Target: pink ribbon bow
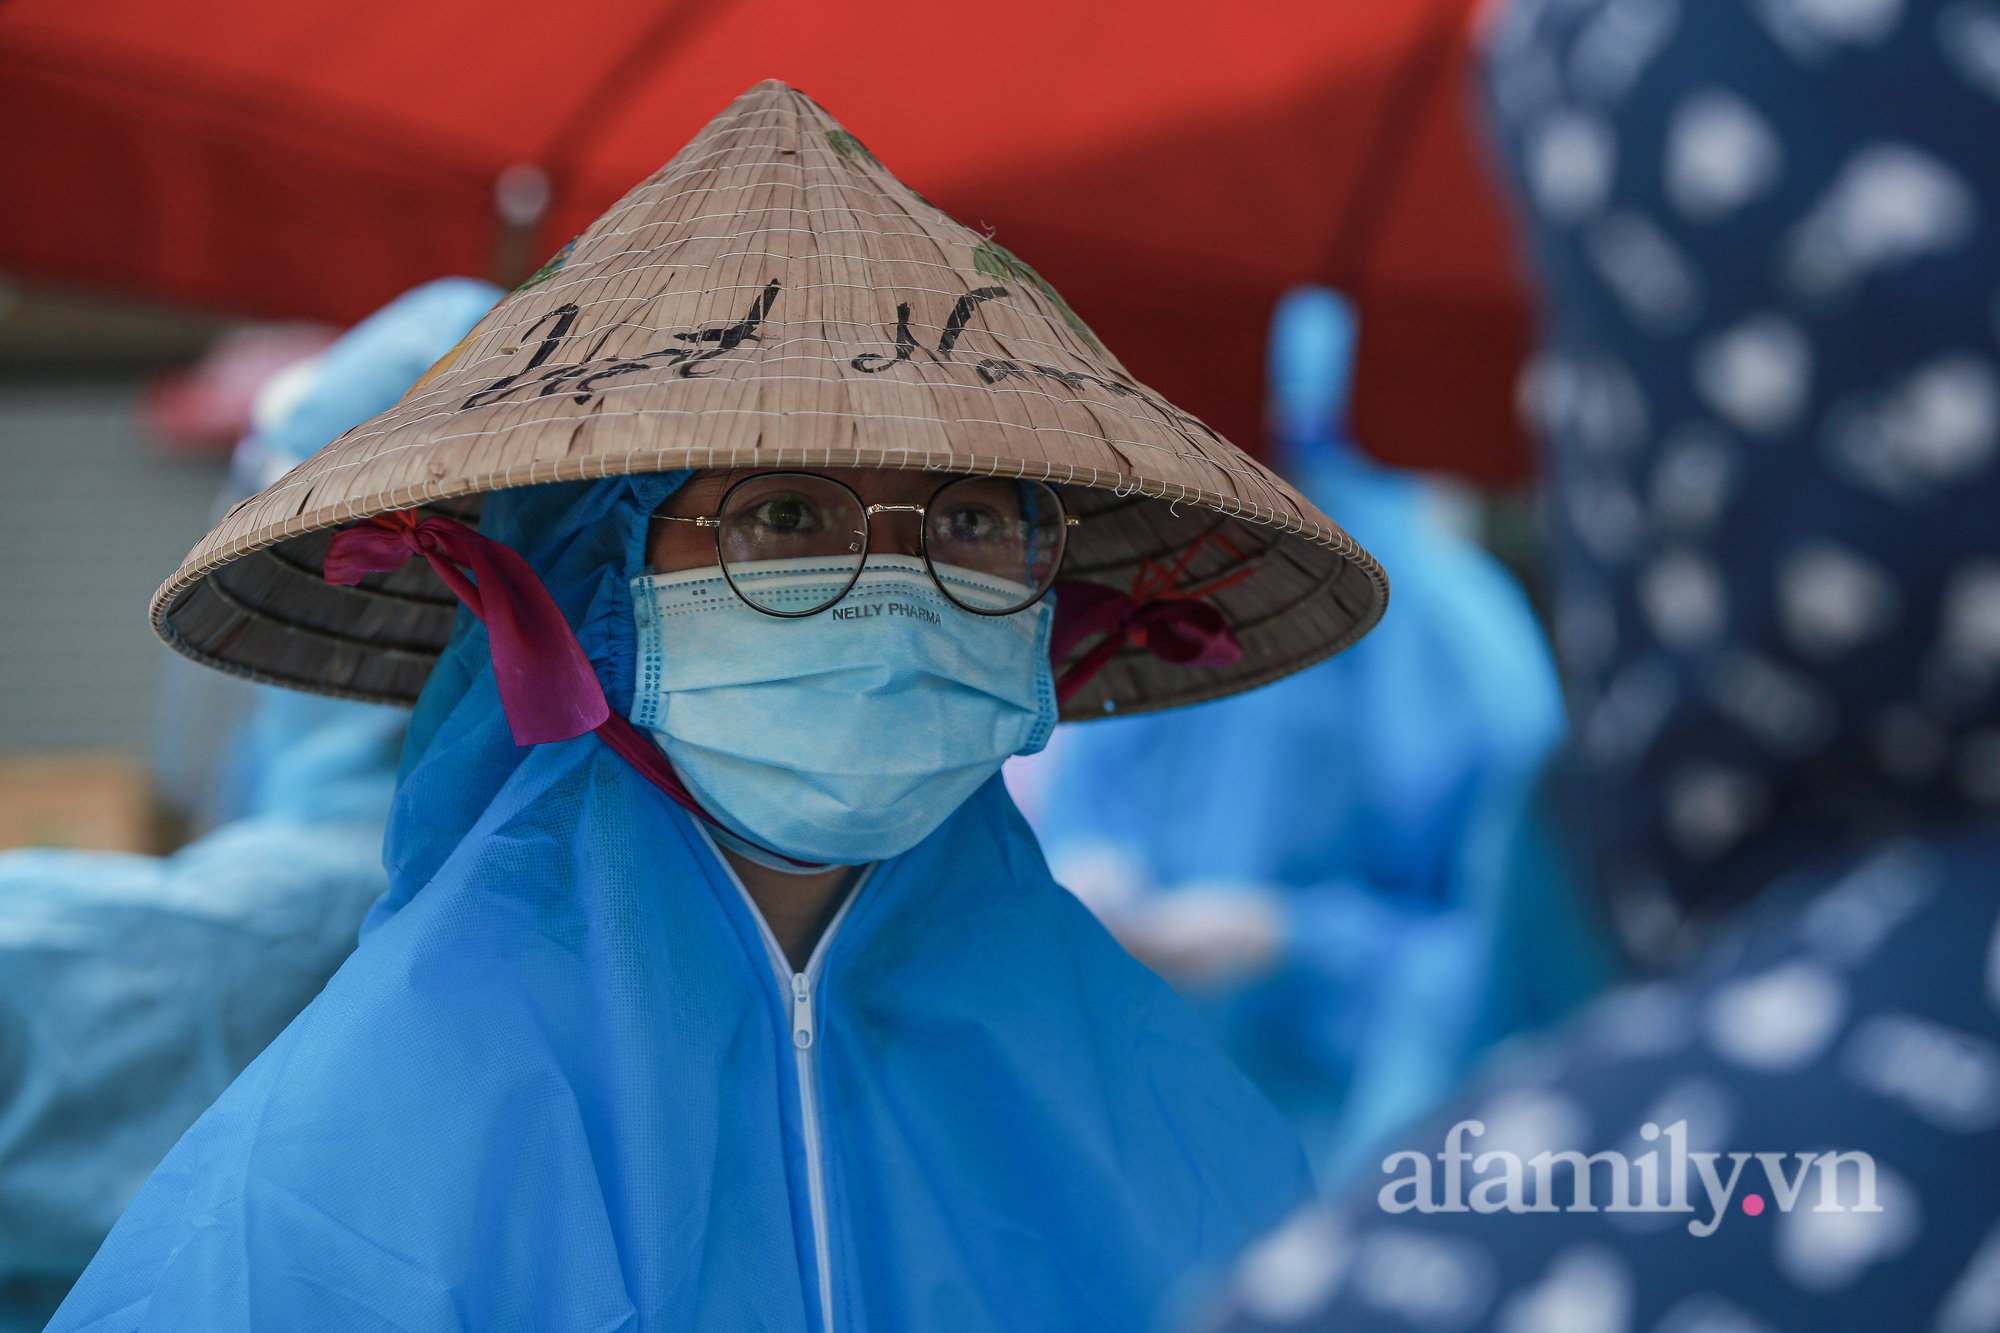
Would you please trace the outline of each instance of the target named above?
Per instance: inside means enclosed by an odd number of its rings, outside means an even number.
[[[562,741],[592,731],[668,797],[711,824],[717,823],[689,793],[663,754],[625,718],[610,710],[595,672],[569,624],[532,568],[514,550],[450,519],[399,511],[370,518],[336,535],[326,557],[324,577],[328,583],[353,585],[368,573],[399,569],[413,553],[423,555],[442,579],[487,628],[499,695],[517,745]]]
[[[1067,703],[1130,641],[1141,644],[1161,660],[1178,665],[1228,665],[1242,658],[1242,646],[1218,608],[1200,599],[1251,576],[1250,565],[1196,586],[1181,587],[1178,580],[1206,543],[1212,541],[1232,558],[1241,556],[1225,539],[1210,533],[1194,541],[1171,568],[1163,569],[1143,561],[1129,595],[1104,585],[1077,580],[1062,580],[1055,583],[1056,613],[1051,635],[1051,659],[1058,664],[1094,633],[1104,637],[1056,680],[1057,703]]]
[[[566,740],[598,728],[611,714],[595,672],[570,627],[532,568],[515,551],[445,517],[418,517],[415,511],[397,511],[368,519],[334,537],[325,562],[326,582],[353,586],[367,573],[399,569],[413,553],[424,556],[439,576],[488,629],[499,694],[517,746]],[[460,566],[473,572],[469,580]]]
[[[1159,659],[1179,665],[1226,665],[1241,659],[1241,645],[1219,611],[1206,602],[1165,598],[1140,603],[1111,587],[1082,581],[1063,580],[1056,583],[1057,613],[1051,636],[1051,658],[1058,662],[1091,634],[1101,632],[1104,638],[1056,680],[1057,703],[1066,703],[1104,667],[1129,639],[1141,643]]]

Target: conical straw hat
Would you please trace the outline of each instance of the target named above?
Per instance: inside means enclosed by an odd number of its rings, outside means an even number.
[[[183,654],[238,675],[324,693],[402,704],[414,700],[450,634],[456,600],[421,560],[352,588],[325,584],[320,573],[331,533],[365,516],[414,507],[470,518],[484,492],[533,484],[692,468],[890,468],[1042,479],[1058,484],[1077,516],[1063,573],[1139,595],[1205,595],[1234,629],[1244,652],[1231,666],[1173,666],[1131,643],[1064,709],[1073,718],[1205,701],[1277,678],[1332,654],[1365,634],[1385,609],[1388,584],[1374,558],[1275,474],[1133,379],[1051,287],[1005,248],[945,215],[900,182],[808,96],[772,80],[751,89],[483,319],[397,406],[351,431],[225,516],[153,598],[155,629]],[[1200,355],[1199,311],[1188,311],[1190,355]]]

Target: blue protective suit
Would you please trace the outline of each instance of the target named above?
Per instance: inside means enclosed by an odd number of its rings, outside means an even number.
[[[356,925],[381,889],[380,835],[406,714],[377,707],[307,732],[273,762],[252,801],[254,811],[169,856],[25,848],[0,854],[0,1331],[39,1329],[146,1177],[191,1123],[325,982],[353,946]],[[333,798],[323,806],[302,798],[329,787]]]
[[[1608,965],[1529,822],[1533,785],[1565,726],[1554,664],[1524,594],[1497,561],[1435,520],[1430,491],[1419,478],[1365,460],[1337,429],[1352,344],[1352,320],[1333,293],[1303,289],[1280,307],[1273,334],[1274,411],[1300,488],[1378,558],[1394,580],[1389,612],[1368,638],[1338,657],[1261,689],[1194,708],[1063,729],[1036,822],[1057,873],[1110,859],[1146,894],[1205,886],[1260,892],[1283,906],[1283,956],[1274,973],[1200,998],[1231,1051],[1302,1130],[1319,1177],[1331,1187],[1358,1166],[1379,1139],[1451,1093],[1483,1039],[1521,1021],[1524,1009],[1550,1019],[1603,983]],[[1510,995],[1523,973],[1540,993],[1525,1004]],[[1535,933],[1510,931],[1523,913],[1538,917]]]
[[[501,712],[483,630],[466,617],[417,708],[385,855],[392,883],[341,972],[184,1138],[141,1192],[51,1326],[55,1329],[819,1329],[822,1268],[835,1330],[1145,1329],[1177,1278],[1226,1255],[1308,1192],[1305,1165],[1283,1121],[1204,1033],[1200,1021],[1049,878],[1034,840],[996,778],[914,850],[875,867],[823,949],[797,1047],[798,1007],[775,969],[752,909],[690,819],[594,737],[518,749]],[[630,708],[634,627],[627,582],[640,569],[646,516],[679,479],[654,475],[502,492],[489,498],[481,529],[526,556],[576,627],[616,709]]]

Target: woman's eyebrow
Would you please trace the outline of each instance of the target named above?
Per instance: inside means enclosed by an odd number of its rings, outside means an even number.
[[[655,509],[656,514],[677,506],[693,503],[700,507],[712,507],[740,477],[753,474],[757,469],[736,468],[712,473],[690,480],[662,499]]]

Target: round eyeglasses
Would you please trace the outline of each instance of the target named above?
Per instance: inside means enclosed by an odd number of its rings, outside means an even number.
[[[1043,482],[983,477],[960,478],[943,485],[926,504],[867,504],[845,483],[809,472],[773,472],[753,475],[731,486],[714,516],[653,515],[656,520],[689,523],[714,530],[718,562],[733,592],[753,609],[788,619],[817,614],[837,604],[858,581],[869,555],[871,518],[880,513],[914,513],[920,519],[920,552],[931,581],[955,605],[975,615],[1002,616],[1026,609],[1047,593],[1060,567],[1069,527],[1079,521],[1065,514],[1055,488]]]

